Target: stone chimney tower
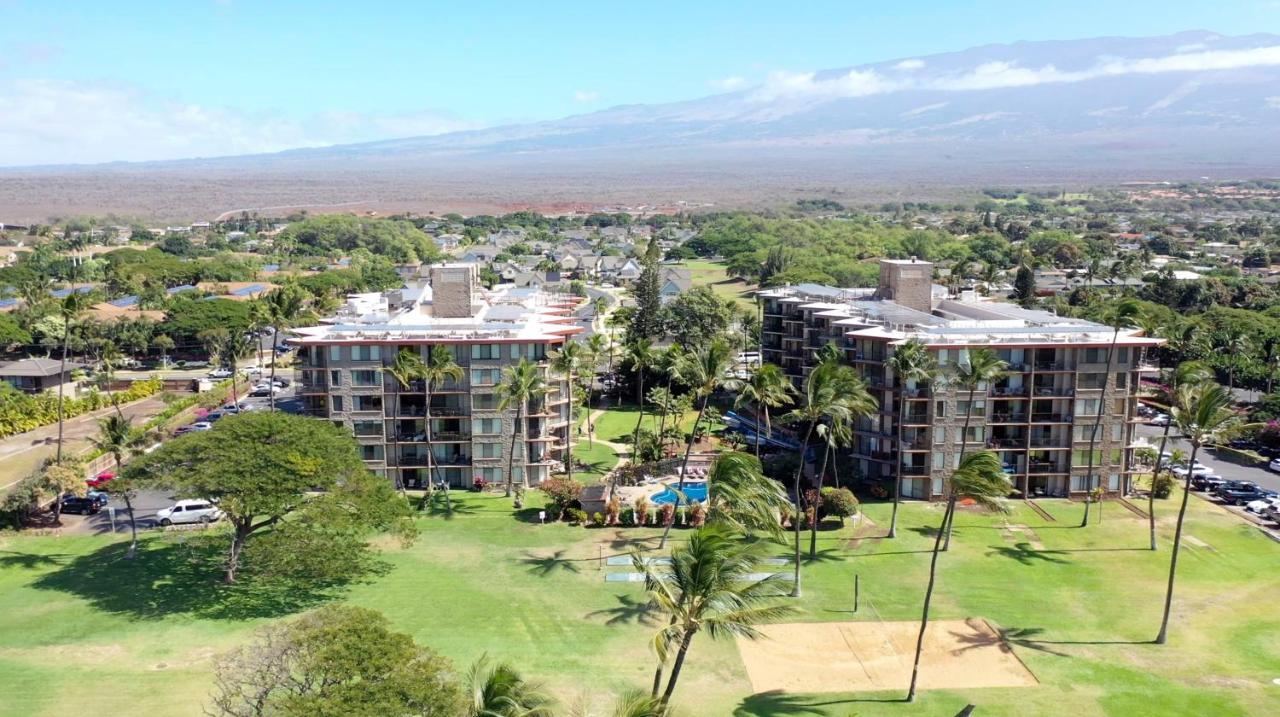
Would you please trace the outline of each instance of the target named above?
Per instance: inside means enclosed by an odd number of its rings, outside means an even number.
[[[431,315],[438,318],[468,318],[473,316],[478,275],[476,266],[472,264],[445,264],[430,267],[430,281],[432,292]]]
[[[908,260],[880,259],[880,278],[876,298],[891,300],[905,307],[928,313],[932,312],[932,282],[933,264],[913,258]]]

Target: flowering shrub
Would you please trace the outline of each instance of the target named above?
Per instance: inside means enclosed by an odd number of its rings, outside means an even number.
[[[562,520],[567,509],[580,508],[579,498],[584,486],[576,481],[565,478],[552,478],[542,482],[539,487],[547,496],[551,503],[551,509],[555,520]]]
[[[58,419],[58,398],[56,390],[33,395],[25,394],[9,389],[6,384],[4,389],[0,389],[0,438],[26,432],[45,425],[56,423]],[[93,388],[82,398],[63,398],[63,418],[67,419],[110,406],[113,399],[120,404],[129,403],[155,394],[163,390],[163,383],[158,377],[133,382],[128,389],[115,392],[110,396]]]
[[[471,488],[472,492],[481,492],[488,486],[488,481],[478,474],[473,477],[473,482]]]

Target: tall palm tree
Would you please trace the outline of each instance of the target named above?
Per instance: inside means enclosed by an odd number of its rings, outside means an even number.
[[[515,668],[508,664],[492,662],[486,655],[478,659],[468,670],[465,680],[464,716],[469,717],[553,717],[555,702],[540,684],[526,681]]]
[[[1233,402],[1231,394],[1221,386],[1212,382],[1182,385],[1177,403],[1172,409],[1171,420],[1175,422],[1192,447],[1187,465],[1194,465],[1199,449],[1209,443],[1226,428],[1236,422],[1237,417],[1230,409]],[[1155,643],[1164,644],[1167,639],[1167,631],[1171,608],[1182,532],[1189,494],[1192,472],[1188,470],[1184,480],[1182,499],[1175,529],[1167,587],[1161,624]]]
[[[793,488],[796,510],[792,519],[794,535],[794,579],[791,596],[796,598],[802,595],[800,563],[801,555],[801,521],[803,497],[801,479],[806,461],[806,452],[817,426],[824,421],[837,421],[848,420],[854,413],[846,397],[846,390],[860,380],[851,367],[835,361],[823,361],[816,366],[806,378],[800,396],[800,404],[783,417],[788,422],[797,422],[805,424],[806,428],[799,446],[800,458],[793,480]]]
[[[778,519],[779,512],[788,502],[786,491],[780,483],[764,475],[759,460],[748,453],[730,451],[719,454],[712,464],[708,478],[707,510],[709,524],[723,525],[728,529],[744,534],[754,530],[764,531],[775,537],[781,536],[781,525]]]
[[[1155,500],[1155,484],[1163,467],[1167,469],[1168,465],[1161,466],[1166,449],[1171,426],[1174,422],[1172,418],[1175,407],[1186,408],[1178,405],[1182,395],[1180,387],[1204,383],[1212,380],[1213,376],[1212,370],[1205,364],[1195,361],[1187,361],[1176,366],[1169,379],[1169,383],[1157,387],[1154,400],[1165,408],[1166,414],[1171,417],[1164,425],[1153,471],[1151,488],[1148,492],[1148,512],[1150,547],[1152,551],[1157,550],[1156,523],[1154,512]]]
[[[439,469],[434,460],[434,455],[430,449],[433,433],[431,407],[432,393],[435,388],[449,381],[460,383],[466,375],[462,367],[457,363],[452,349],[442,344],[433,344],[427,352],[427,357],[420,370],[420,377],[423,382],[424,410],[424,435],[428,443],[427,460],[427,474],[430,494],[436,482],[440,482]],[[452,512],[450,495],[446,485],[444,492],[447,512]]]
[[[611,343],[608,337],[599,333],[594,333],[587,338],[586,346],[588,358],[587,363],[590,369],[590,375],[586,381],[588,393],[588,409],[592,404],[592,395],[596,381],[596,375],[601,363],[611,351]]]
[[[391,412],[392,418],[391,445],[391,456],[394,460],[388,458],[385,462],[392,475],[394,484],[401,495],[407,497],[400,465],[400,456],[398,452],[400,422],[398,418],[400,405],[400,393],[409,389],[414,381],[422,377],[424,365],[419,354],[411,349],[402,347],[397,353],[391,365],[381,369],[395,380],[396,393],[392,398]],[[428,442],[428,454],[431,447]],[[428,474],[428,485],[431,478]]]
[[[779,366],[769,363],[763,363],[751,373],[750,379],[737,385],[737,395],[734,402],[735,408],[748,403],[754,405],[756,413],[755,430],[755,455],[759,459],[762,434],[772,436],[769,408],[777,408],[792,402],[795,389]],[[762,418],[766,433],[761,434]]]
[[[503,381],[498,390],[502,397],[498,407],[503,412],[515,407],[515,425],[513,429],[508,464],[506,488],[506,497],[512,497],[514,490],[514,474],[516,447],[518,438],[523,447],[522,454],[527,460],[527,435],[526,416],[528,403],[546,392],[545,381],[538,366],[526,357],[522,357],[517,365],[506,367]],[[527,487],[527,465],[522,465],[521,477],[523,486]]]
[[[937,378],[939,372],[935,357],[919,339],[912,339],[897,347],[888,362],[896,379],[899,392],[899,404],[896,425],[896,439],[897,455],[895,459],[893,502],[891,521],[887,537],[895,538],[900,497],[904,451],[903,434],[903,420],[907,413],[908,384],[913,382],[917,383],[932,382]]]
[[[659,659],[652,694],[657,698],[664,668],[674,655],[669,677],[661,696],[662,704],[668,704],[679,680],[685,659],[696,634],[705,630],[712,638],[739,637],[755,640],[762,636],[755,626],[776,620],[791,613],[790,606],[776,603],[778,575],[774,573],[761,580],[752,579],[762,560],[758,545],[737,540],[729,532],[718,526],[706,526],[695,531],[687,544],[672,550],[670,566],[657,566],[635,553],[632,561],[638,571],[644,574],[646,590],[652,603],[668,617],[667,625],[654,636],[652,643]]]
[[[1113,360],[1120,330],[1136,321],[1143,311],[1136,300],[1125,298],[1111,305],[1107,311],[1107,319],[1113,331],[1111,341],[1106,352],[1106,367],[1099,399],[1099,406],[1091,429],[1088,447],[1087,469],[1085,477],[1086,491],[1085,507],[1081,527],[1088,525],[1094,487],[1094,465],[1097,440],[1103,416],[1107,413],[1107,388],[1111,380]]]
[[[655,364],[655,368],[665,376],[665,388],[668,397],[672,396],[672,386],[674,381],[679,378],[678,373],[679,364],[684,353],[683,349],[677,344],[673,344],[659,354],[658,359]],[[665,456],[665,437],[667,413],[663,413],[659,420],[658,436],[663,448],[663,452]]]
[[[918,634],[909,689],[906,699],[909,703],[914,700],[924,639],[928,624],[931,601],[936,581],[936,569],[945,528],[949,525],[958,499],[970,500],[990,510],[1006,511],[1003,500],[1012,489],[1008,476],[1004,473],[1000,459],[991,451],[981,451],[964,457],[950,478],[951,485],[942,522],[936,534],[931,559],[920,629]]]
[[[714,339],[694,352],[681,355],[675,370],[681,382],[693,387],[694,395],[700,400],[698,412],[690,432],[680,471],[677,489],[678,493],[683,494],[690,454],[698,433],[698,428],[704,415],[710,396],[725,383],[726,375],[732,360],[732,351],[727,342],[719,338]],[[667,524],[658,547],[663,549],[674,520]]]
[[[268,293],[260,303],[263,308],[265,323],[272,329],[272,359],[270,377],[271,385],[275,386],[276,372],[278,362],[276,352],[280,332],[294,325],[303,318],[303,312],[305,305],[305,293],[299,286],[288,284]],[[275,407],[274,390],[268,393],[270,406],[273,411]]]
[[[854,371],[850,369],[835,372],[839,381],[844,383],[838,389],[846,410],[828,417],[825,423],[819,424],[815,429],[824,444],[823,460],[817,475],[817,488],[819,499],[812,507],[814,514],[810,526],[810,559],[816,559],[816,537],[821,494],[829,461],[840,447],[849,445],[852,441],[853,426],[857,420],[869,417],[877,411],[878,404],[867,389],[864,380]]]
[[[963,464],[968,443],[967,438],[976,397],[977,388],[1000,379],[1007,374],[1008,364],[997,356],[991,349],[979,348],[967,351],[967,362],[963,355],[955,374],[955,379],[958,385],[968,390],[968,403],[961,438],[959,461]],[[949,520],[944,528],[945,540],[942,550],[948,551],[951,540],[952,526]]]
[[[566,390],[568,394],[569,404],[571,413],[575,404],[573,397],[573,392],[575,388],[575,378],[587,363],[588,351],[583,343],[567,340],[565,344],[551,355],[551,366],[553,370],[565,377]],[[566,474],[569,480],[573,480],[573,466],[575,458],[573,452],[573,438],[574,430],[566,430]],[[572,414],[569,423],[574,425]]]
[[[129,516],[131,542],[125,557],[131,558],[136,554],[137,544],[137,534],[135,514],[132,508],[132,491],[123,470],[124,455],[138,452],[145,441],[145,434],[134,427],[131,419],[122,415],[110,415],[98,422],[99,432],[97,436],[89,438],[96,450],[112,455],[115,465],[115,478],[108,484],[110,491],[120,493],[124,500]]]
[[[58,306],[58,315],[62,322],[61,352],[57,406],[58,428],[58,439],[55,462],[61,464],[63,456],[65,417],[65,384],[66,368],[72,328],[83,313],[85,306],[83,295],[73,291],[61,300]]]
[[[100,358],[104,380],[104,389],[117,414],[123,416],[122,411],[111,387],[113,382],[116,368],[123,363],[124,355],[118,350],[113,342],[108,341],[103,345]]]
[[[644,381],[645,375],[655,362],[656,358],[651,341],[642,337],[629,344],[626,348],[626,355],[638,380],[637,395],[637,401],[639,409],[638,417],[633,432],[633,446],[638,446],[638,438],[644,415]]]

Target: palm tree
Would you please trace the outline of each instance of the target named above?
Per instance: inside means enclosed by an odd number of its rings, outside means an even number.
[[[787,422],[802,422],[807,426],[800,444],[800,459],[793,480],[793,485],[796,513],[792,519],[794,534],[794,580],[791,597],[800,597],[802,593],[800,565],[801,552],[800,543],[803,494],[800,483],[806,461],[805,454],[816,427],[824,421],[837,421],[848,420],[854,414],[844,392],[851,386],[860,381],[851,367],[835,361],[823,361],[816,366],[806,378],[801,393],[801,404],[783,417]]]
[[[706,345],[691,353],[683,354],[679,360],[675,370],[682,382],[693,387],[695,397],[700,399],[699,409],[690,433],[680,471],[677,489],[678,493],[683,494],[690,454],[698,433],[698,429],[711,395],[724,384],[726,373],[731,365],[732,351],[728,344],[720,338],[716,338]],[[674,520],[666,525],[658,549],[663,549]]]
[[[898,420],[896,420],[896,438],[897,454],[895,462],[893,498],[893,506],[890,525],[887,538],[896,538],[896,527],[900,498],[904,450],[903,437],[903,420],[907,413],[908,383],[934,382],[938,375],[938,369],[935,357],[919,339],[912,339],[896,348],[888,363],[897,381],[899,396]]]
[[[435,344],[427,351],[427,358],[420,370],[420,377],[423,382],[424,408],[424,436],[428,444],[427,459],[427,476],[430,495],[436,482],[440,482],[439,469],[434,462],[434,456],[430,448],[433,435],[431,405],[433,389],[449,381],[462,382],[466,374],[462,367],[457,364],[453,350],[442,344]],[[452,513],[450,494],[445,486],[446,511]]]
[[[755,435],[755,455],[759,459],[761,440],[761,418],[768,437],[772,436],[769,409],[783,406],[792,402],[795,389],[780,367],[774,364],[763,363],[753,372],[748,380],[737,385],[738,393],[734,402],[735,409],[748,402],[756,407]]]
[[[641,337],[626,347],[626,356],[631,363],[632,370],[636,375],[638,383],[637,392],[637,401],[639,408],[638,418],[633,431],[633,446],[637,446],[639,433],[644,418],[644,379],[646,372],[654,365],[656,357],[650,341]]]
[[[595,296],[590,302],[594,317],[604,318],[610,301],[603,296]]]
[[[521,445],[524,446],[523,454],[527,458],[527,437],[526,414],[529,401],[544,394],[546,390],[545,380],[538,366],[523,356],[518,364],[506,368],[503,382],[497,390],[502,397],[498,407],[502,412],[514,407],[516,411],[510,449],[507,474],[506,497],[512,497],[514,489],[514,473],[517,438],[521,439]],[[521,477],[523,486],[527,487],[527,465],[522,465]]]
[[[117,414],[122,415],[122,411],[111,388],[116,368],[123,362],[124,357],[113,342],[108,341],[103,345],[100,357],[104,382],[104,389]]]
[[[467,672],[465,683],[464,716],[469,717],[553,717],[554,700],[539,684],[526,681],[515,668],[505,663],[493,663],[486,655],[478,659]]]
[[[168,352],[174,349],[175,343],[171,337],[166,334],[158,334],[151,341],[153,347],[161,353],[161,362],[162,368],[168,369]]]
[[[123,497],[129,516],[131,535],[131,542],[125,557],[131,558],[136,554],[137,542],[137,532],[135,515],[131,505],[132,492],[123,473],[123,459],[126,454],[137,452],[145,440],[145,435],[132,425],[132,419],[121,415],[111,415],[99,421],[99,432],[97,437],[91,437],[90,441],[97,450],[112,455],[115,465],[115,478],[108,484],[113,492],[119,492]]]
[[[777,595],[777,573],[757,581],[751,578],[761,563],[759,544],[743,543],[719,526],[706,526],[695,531],[687,544],[672,550],[670,566],[656,566],[635,553],[632,564],[645,576],[646,590],[653,605],[668,616],[667,625],[655,635],[652,643],[659,658],[651,696],[657,697],[665,665],[674,653],[670,675],[661,696],[663,705],[669,704],[689,649],[696,634],[705,630],[712,638],[739,637],[754,640],[762,636],[755,626],[776,620],[790,613],[790,606],[778,604],[771,598]]]
[[[673,344],[659,355],[655,365],[656,369],[666,377],[665,388],[668,397],[672,396],[672,384],[678,377],[678,368],[684,352],[678,344]],[[665,456],[665,437],[667,413],[663,413],[659,421],[658,436],[663,445],[663,452]]]
[[[1133,323],[1142,312],[1141,307],[1135,299],[1122,299],[1108,308],[1108,322],[1114,331],[1106,355],[1106,368],[1100,394],[1098,408],[1090,434],[1085,482],[1086,492],[1085,507],[1081,527],[1088,526],[1092,498],[1091,494],[1094,488],[1094,465],[1096,445],[1103,415],[1107,412],[1107,387],[1111,380],[1113,359],[1121,328]]]
[[[277,363],[276,348],[279,342],[279,333],[293,325],[301,318],[305,304],[305,293],[295,285],[289,284],[270,292],[261,302],[265,323],[272,329],[272,359],[270,376],[271,386],[275,385]],[[270,406],[273,411],[275,407],[274,390],[268,393]]]
[[[1200,384],[1212,380],[1213,376],[1212,370],[1202,362],[1188,361],[1180,364],[1174,369],[1168,384],[1159,386],[1156,390],[1155,401],[1163,405],[1170,418],[1164,425],[1152,475],[1152,483],[1148,498],[1148,511],[1150,546],[1151,551],[1157,550],[1156,529],[1156,522],[1154,514],[1155,496],[1155,485],[1161,471],[1163,456],[1166,450],[1171,426],[1174,422],[1172,418],[1174,407],[1178,405],[1181,396],[1180,387]]]
[[[1198,451],[1226,428],[1235,422],[1237,417],[1230,409],[1232,402],[1232,395],[1221,386],[1212,382],[1202,382],[1180,386],[1178,400],[1172,408],[1171,420],[1175,422],[1192,447],[1187,466],[1194,466]],[[1155,640],[1155,644],[1165,644],[1174,588],[1182,531],[1189,494],[1192,471],[1188,469],[1184,482],[1182,499],[1175,529],[1163,615],[1159,632]]]
[[[394,461],[389,459],[385,462],[391,472],[395,486],[402,496],[407,497],[400,465],[400,456],[398,452],[400,425],[398,418],[399,413],[400,393],[409,389],[414,381],[422,377],[424,365],[418,353],[408,348],[401,347],[391,365],[382,370],[394,379],[397,391],[392,400],[391,414],[393,418],[391,436],[391,455]],[[431,447],[428,442],[428,454]]]
[[[857,420],[871,416],[877,411],[878,405],[867,389],[865,383],[855,371],[851,370],[836,371],[839,382],[844,382],[838,389],[846,410],[828,417],[826,422],[818,425],[814,430],[824,442],[824,451],[821,466],[818,472],[817,491],[819,498],[811,507],[814,512],[813,519],[810,523],[810,559],[816,559],[816,537],[822,491],[828,464],[832,456],[840,447],[849,445],[852,440],[853,425]],[[834,362],[840,361],[835,357]]]
[[[955,377],[956,381],[960,386],[968,389],[968,403],[961,436],[961,444],[959,460],[962,465],[965,457],[968,440],[968,432],[975,402],[977,388],[1000,379],[1007,374],[1008,363],[998,358],[994,351],[984,348],[979,348],[967,351],[967,362],[963,353]],[[943,551],[949,550],[951,540],[952,526],[949,521],[943,528],[946,536]]]
[[[958,499],[970,500],[990,510],[1006,511],[1003,500],[1012,489],[1008,476],[1004,473],[1000,459],[991,451],[981,451],[964,457],[950,478],[950,489],[942,522],[936,534],[933,548],[920,628],[917,639],[911,679],[906,701],[914,701],[925,633],[928,625],[930,606],[936,580],[936,569],[945,528],[949,526]]]
[[[61,352],[57,406],[58,428],[58,439],[55,462],[61,465],[63,457],[65,414],[65,387],[66,365],[67,361],[72,327],[84,311],[85,303],[82,295],[74,291],[61,300],[58,307],[58,313],[62,323]]]
[[[575,388],[575,377],[587,363],[587,350],[583,343],[573,341],[568,341],[551,356],[551,368],[565,377],[571,414],[575,403],[572,395]],[[566,430],[566,476],[572,481],[574,460],[573,447],[573,430]],[[573,417],[570,416],[570,425],[574,424]]]
[[[1234,378],[1239,362],[1252,354],[1253,348],[1251,339],[1245,334],[1240,331],[1229,335],[1221,350],[1226,354],[1228,373],[1228,392],[1230,396],[1234,390]]]
[[[611,353],[611,343],[605,335],[598,333],[593,333],[587,340],[588,364],[590,368],[590,376],[586,382],[588,393],[588,408],[591,404],[592,393],[596,382],[596,374],[599,368],[601,361],[605,358],[607,353]]]
[[[746,534],[753,530],[761,530],[780,538],[781,525],[778,519],[779,512],[789,501],[780,483],[764,475],[759,460],[748,453],[729,451],[718,455],[709,472],[707,501],[708,523],[722,525],[733,531]]]

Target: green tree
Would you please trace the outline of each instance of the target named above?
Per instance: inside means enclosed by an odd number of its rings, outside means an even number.
[[[457,363],[452,349],[442,344],[433,344],[427,353],[427,358],[421,367],[419,376],[423,382],[424,401],[425,437],[429,446],[433,435],[431,406],[433,390],[449,382],[458,383],[463,381],[466,375],[464,369]],[[439,468],[434,463],[432,454],[428,450],[428,476],[429,490],[432,482],[444,483],[439,474]],[[452,505],[447,486],[445,486],[446,512],[452,514]]]
[[[421,379],[424,375],[425,365],[419,353],[409,348],[401,347],[391,365],[383,368],[383,372],[391,376],[397,392],[392,398],[391,416],[400,416],[400,394],[412,388],[414,381]],[[400,463],[399,443],[400,435],[400,421],[395,419],[391,433],[391,456],[385,459],[385,463],[392,476],[394,485],[402,496],[406,495]],[[428,484],[431,484],[430,471],[428,467]]]
[[[632,442],[635,446],[643,422],[645,402],[644,385],[645,376],[655,363],[656,357],[650,341],[642,338],[633,341],[625,348],[625,355],[637,380],[637,390],[636,397],[639,409],[636,423],[633,432]]]
[[[147,439],[144,432],[134,427],[131,418],[118,414],[98,420],[99,430],[98,435],[89,439],[96,450],[112,455],[115,466],[115,478],[107,484],[109,491],[119,495],[124,499],[129,518],[131,541],[125,558],[131,559],[136,555],[137,543],[137,529],[136,518],[131,501],[135,494],[129,477],[124,470],[124,459],[126,455],[136,455],[141,451]]]
[[[152,345],[161,355],[161,367],[168,369],[168,355],[175,347],[175,343],[172,338],[165,334],[158,334],[152,340]]]
[[[1171,420],[1175,423],[1192,447],[1187,465],[1194,465],[1200,448],[1212,442],[1236,421],[1236,416],[1230,409],[1232,402],[1231,394],[1221,386],[1213,382],[1186,383],[1178,389],[1179,394],[1176,404],[1172,407]],[[1188,470],[1184,480],[1183,493],[1176,524],[1161,623],[1155,644],[1166,644],[1183,526],[1191,484],[1192,471]]]
[[[752,372],[748,380],[737,385],[737,394],[734,401],[735,409],[746,403],[754,405],[756,414],[755,429],[755,455],[759,459],[761,440],[764,435],[772,439],[772,431],[770,413],[770,408],[777,408],[793,403],[795,388],[779,366],[769,363],[763,363]],[[766,433],[761,432],[761,419]]]
[[[270,328],[272,333],[272,355],[270,376],[271,384],[275,385],[278,357],[276,353],[280,332],[307,318],[304,314],[305,302],[305,293],[295,285],[285,285],[269,293],[261,300],[266,326]],[[270,408],[275,410],[275,393],[273,389],[268,395]]]
[[[506,663],[492,661],[486,656],[482,656],[470,667],[465,680],[465,704],[462,714],[466,717],[553,717],[555,701],[540,684],[528,681],[513,667]]]
[[[1034,304],[1037,290],[1034,271],[1027,263],[1020,263],[1015,274],[1014,289],[1010,297],[1026,308]]]
[[[1088,447],[1087,469],[1085,474],[1086,490],[1091,493],[1095,488],[1094,471],[1095,450],[1103,416],[1108,412],[1107,405],[1108,386],[1113,380],[1112,366],[1116,347],[1121,329],[1136,321],[1141,312],[1141,307],[1135,300],[1125,298],[1110,306],[1107,311],[1107,319],[1113,330],[1112,336],[1106,355],[1106,369],[1104,373],[1104,379],[1099,398],[1098,410],[1091,428]],[[1086,497],[1085,508],[1080,527],[1088,526],[1092,498]],[[1101,486],[1103,482],[1099,480],[1096,485]]]
[[[906,701],[911,702],[915,699],[920,662],[929,618],[930,607],[936,581],[936,569],[943,536],[952,519],[958,499],[972,500],[977,504],[990,510],[1006,511],[1003,501],[1012,488],[1007,475],[1003,471],[999,458],[991,451],[981,451],[967,455],[961,459],[959,467],[951,474],[950,481],[951,485],[942,522],[937,531],[931,557],[928,581],[925,596],[920,629],[917,638],[911,679]]]
[[[726,342],[718,338],[692,352],[682,355],[675,369],[681,381],[693,388],[694,395],[700,400],[699,409],[690,433],[681,467],[677,489],[678,493],[683,494],[689,458],[698,434],[698,429],[706,410],[710,396],[725,383],[726,374],[731,364],[731,350]],[[664,547],[673,522],[665,527],[659,546],[660,551]]]
[[[139,486],[171,488],[181,496],[215,500],[230,524],[230,540],[223,578],[227,583],[235,582],[247,540],[258,534],[271,535],[273,554],[284,560],[302,560],[324,543],[323,568],[338,574],[355,568],[343,556],[363,557],[367,549],[362,537],[374,529],[409,531],[407,508],[388,482],[371,474],[362,463],[353,436],[325,421],[277,412],[252,412],[218,421],[211,430],[191,433],[131,462],[125,474]]]
[[[745,534],[754,530],[764,531],[775,537],[781,537],[781,525],[777,515],[788,503],[787,495],[780,483],[764,475],[758,458],[744,452],[728,451],[718,455],[712,464],[708,478],[707,510],[709,524],[722,525],[731,530]]]
[[[569,479],[573,480],[573,468],[575,460],[573,448],[575,417],[571,414],[576,403],[573,399],[576,382],[588,361],[588,351],[585,345],[578,341],[567,340],[563,346],[551,355],[551,368],[565,378],[565,389],[568,393],[570,412],[570,427],[566,432],[566,474]]]
[[[665,333],[673,337],[675,342],[686,345],[700,345],[728,330],[733,319],[732,304],[722,299],[708,286],[698,286],[681,294],[663,308],[663,322]]]
[[[706,526],[695,531],[686,545],[672,549],[670,567],[658,567],[637,554],[632,555],[635,569],[644,574],[646,590],[653,605],[668,618],[667,625],[654,636],[653,644],[659,658],[651,695],[657,698],[665,666],[673,658],[670,675],[661,696],[662,704],[669,704],[694,637],[704,631],[713,638],[738,637],[754,640],[762,637],[755,626],[774,621],[791,613],[790,606],[776,604],[777,574],[759,580],[753,579],[762,561],[759,545],[735,540],[730,533],[716,526]]]
[[[208,713],[220,717],[381,717],[385,715],[413,715],[417,717],[456,717],[466,706],[451,662],[428,649],[417,645],[409,635],[392,631],[386,617],[370,609],[346,605],[328,605],[291,622],[270,624],[257,630],[252,642],[216,660],[214,688]]]
[[[63,459],[64,447],[66,366],[71,338],[72,328],[81,317],[85,309],[86,302],[82,294],[72,292],[61,300],[58,306],[58,316],[61,321],[61,356],[59,366],[58,407],[57,411],[58,435],[55,462],[61,464]]]
[[[939,373],[935,357],[918,339],[913,339],[896,347],[889,360],[889,364],[896,381],[899,403],[896,425],[896,440],[898,455],[895,461],[892,515],[887,537],[895,539],[901,488],[904,444],[903,437],[903,420],[907,414],[907,400],[914,389],[918,389],[921,382],[931,384],[936,380]]]
[[[959,458],[959,463],[963,463],[969,441],[968,434],[978,389],[1002,378],[1007,374],[1008,364],[999,358],[994,351],[984,348],[970,349],[966,354],[962,354],[955,376],[956,383],[962,388],[967,389],[968,403],[961,435]],[[946,536],[943,551],[949,550],[953,525],[948,521],[944,528]]]
[[[628,337],[631,342],[640,339],[653,339],[661,336],[663,329],[660,275],[660,267],[656,259],[646,258],[642,262],[642,270],[632,290],[635,301],[635,305],[628,328]]]
[[[527,436],[526,415],[529,402],[544,395],[547,389],[543,375],[538,366],[523,356],[519,363],[505,368],[503,381],[498,388],[498,392],[501,397],[498,410],[505,411],[515,408],[515,418],[509,454],[505,496],[512,497],[514,490],[514,473],[517,439],[523,448],[523,457],[527,459]],[[522,485],[527,488],[528,461],[523,460],[521,474]]]
[[[1158,549],[1156,537],[1156,521],[1154,513],[1157,483],[1162,470],[1170,467],[1163,458],[1166,451],[1170,430],[1174,422],[1172,418],[1175,409],[1187,410],[1187,406],[1180,406],[1178,401],[1189,395],[1181,391],[1182,386],[1191,386],[1213,381],[1213,371],[1201,362],[1189,361],[1180,364],[1174,369],[1168,381],[1157,385],[1153,401],[1162,406],[1171,419],[1165,422],[1153,467],[1151,488],[1148,492],[1148,513],[1150,548],[1153,552]]]

